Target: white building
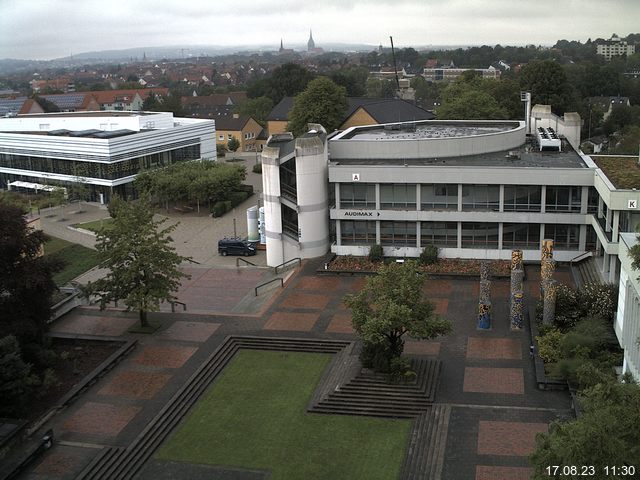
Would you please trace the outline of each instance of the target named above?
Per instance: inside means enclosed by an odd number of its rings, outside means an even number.
[[[606,60],[611,60],[612,57],[625,55],[628,56],[635,54],[635,45],[629,44],[625,41],[621,40],[617,35],[614,35],[604,43],[597,44],[596,54],[604,56]]]
[[[624,233],[621,236],[619,255],[621,265],[619,289],[618,307],[614,327],[620,345],[624,352],[623,373],[631,373],[636,381],[640,381],[640,288],[639,271],[632,268],[633,261],[629,255],[629,249],[639,243],[636,234]]]
[[[0,187],[6,189],[14,180],[46,185],[53,184],[64,186],[79,181],[90,185],[91,200],[107,202],[114,192],[126,198],[134,193],[132,183],[137,173],[142,169],[168,165],[181,161],[216,158],[215,133],[215,123],[210,120],[183,118],[174,118],[172,113],[158,112],[99,112],[54,113],[27,115],[0,119]]]

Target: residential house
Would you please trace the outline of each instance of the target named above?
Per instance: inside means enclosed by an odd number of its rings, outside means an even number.
[[[254,118],[247,116],[242,116],[236,113],[231,113],[227,115],[215,118],[216,130],[216,145],[227,145],[232,138],[236,138],[240,143],[239,152],[246,152],[259,151],[263,142],[259,142],[258,138],[263,130],[263,128]]]
[[[0,117],[9,116],[13,116],[21,114],[44,113],[44,109],[38,104],[36,100],[25,97],[18,97],[14,98],[0,98]]]
[[[591,97],[589,100],[589,105],[598,107],[604,114],[602,119],[605,120],[610,116],[612,112],[615,107],[627,107],[631,106],[630,101],[628,97],[614,96],[602,96],[598,97]]]
[[[625,55],[628,56],[635,54],[635,45],[629,44],[616,35],[614,34],[611,38],[603,43],[596,44],[596,54],[603,56],[607,60],[611,60],[612,57]]]
[[[76,93],[41,95],[40,97],[56,105],[60,112],[70,112],[93,111],[97,111],[101,109],[92,92],[76,92]]]

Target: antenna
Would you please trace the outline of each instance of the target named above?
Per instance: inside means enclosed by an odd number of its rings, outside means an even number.
[[[392,51],[392,55],[394,67],[395,77],[398,90],[400,90],[400,88],[398,74],[396,62],[395,52],[394,48],[393,39],[391,35],[390,38]]]

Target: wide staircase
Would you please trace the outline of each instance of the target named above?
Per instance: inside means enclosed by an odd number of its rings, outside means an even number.
[[[573,277],[576,283],[576,287],[579,288],[587,284],[592,283],[601,284],[603,281],[598,264],[597,264],[599,258],[590,256],[576,262],[572,261],[571,266]]]

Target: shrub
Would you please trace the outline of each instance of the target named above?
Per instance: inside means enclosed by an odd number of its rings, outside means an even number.
[[[590,283],[583,286],[578,292],[577,299],[582,311],[583,316],[590,316],[597,315],[608,321],[612,321],[616,312],[618,296],[617,286],[612,284],[600,284]]]
[[[234,207],[238,205],[248,198],[249,194],[247,192],[243,191],[232,191],[234,192],[230,192],[228,199],[231,203],[231,206]]]
[[[236,187],[237,192],[238,191],[246,192],[250,195],[249,196],[253,194],[254,193],[254,189],[253,185],[247,184],[241,184]]]
[[[383,250],[382,246],[379,244],[375,244],[370,247],[370,248],[368,256],[369,260],[373,261],[374,262],[378,262],[382,261],[384,257]]]
[[[227,150],[227,149],[226,145],[222,144],[218,144],[217,146],[216,144],[216,150],[217,156],[223,156],[226,154]]]
[[[561,358],[560,353],[560,345],[565,335],[558,328],[553,328],[543,335],[536,337],[536,339],[538,346],[538,354],[545,363],[555,363]]]
[[[439,250],[437,246],[433,245],[428,245],[423,248],[419,258],[419,263],[422,265],[428,265],[437,263]]]
[[[386,373],[390,372],[390,363],[393,356],[386,343],[373,343],[365,342],[363,345],[362,350],[359,357],[363,367],[372,369],[377,372]]]
[[[24,406],[24,402],[30,398],[34,388],[38,383],[37,377],[31,373],[32,366],[23,360],[18,342],[15,336],[7,336],[0,339],[0,378],[0,416],[6,416],[22,412]]]
[[[227,200],[228,201],[221,201],[217,202],[213,205],[212,210],[213,217],[220,217],[230,210],[231,210],[232,207],[231,202]]]
[[[578,296],[578,292],[574,289],[564,284],[560,284],[557,289],[556,296],[555,325],[563,331],[567,331],[574,326],[582,315]]]
[[[253,173],[262,174],[262,164],[260,163],[256,163],[258,164],[254,164],[252,168]]]
[[[395,357],[390,360],[389,365],[389,373],[391,381],[398,383],[402,382],[407,383],[415,380],[416,376],[416,372],[411,369],[411,365],[409,360],[403,357]]]

